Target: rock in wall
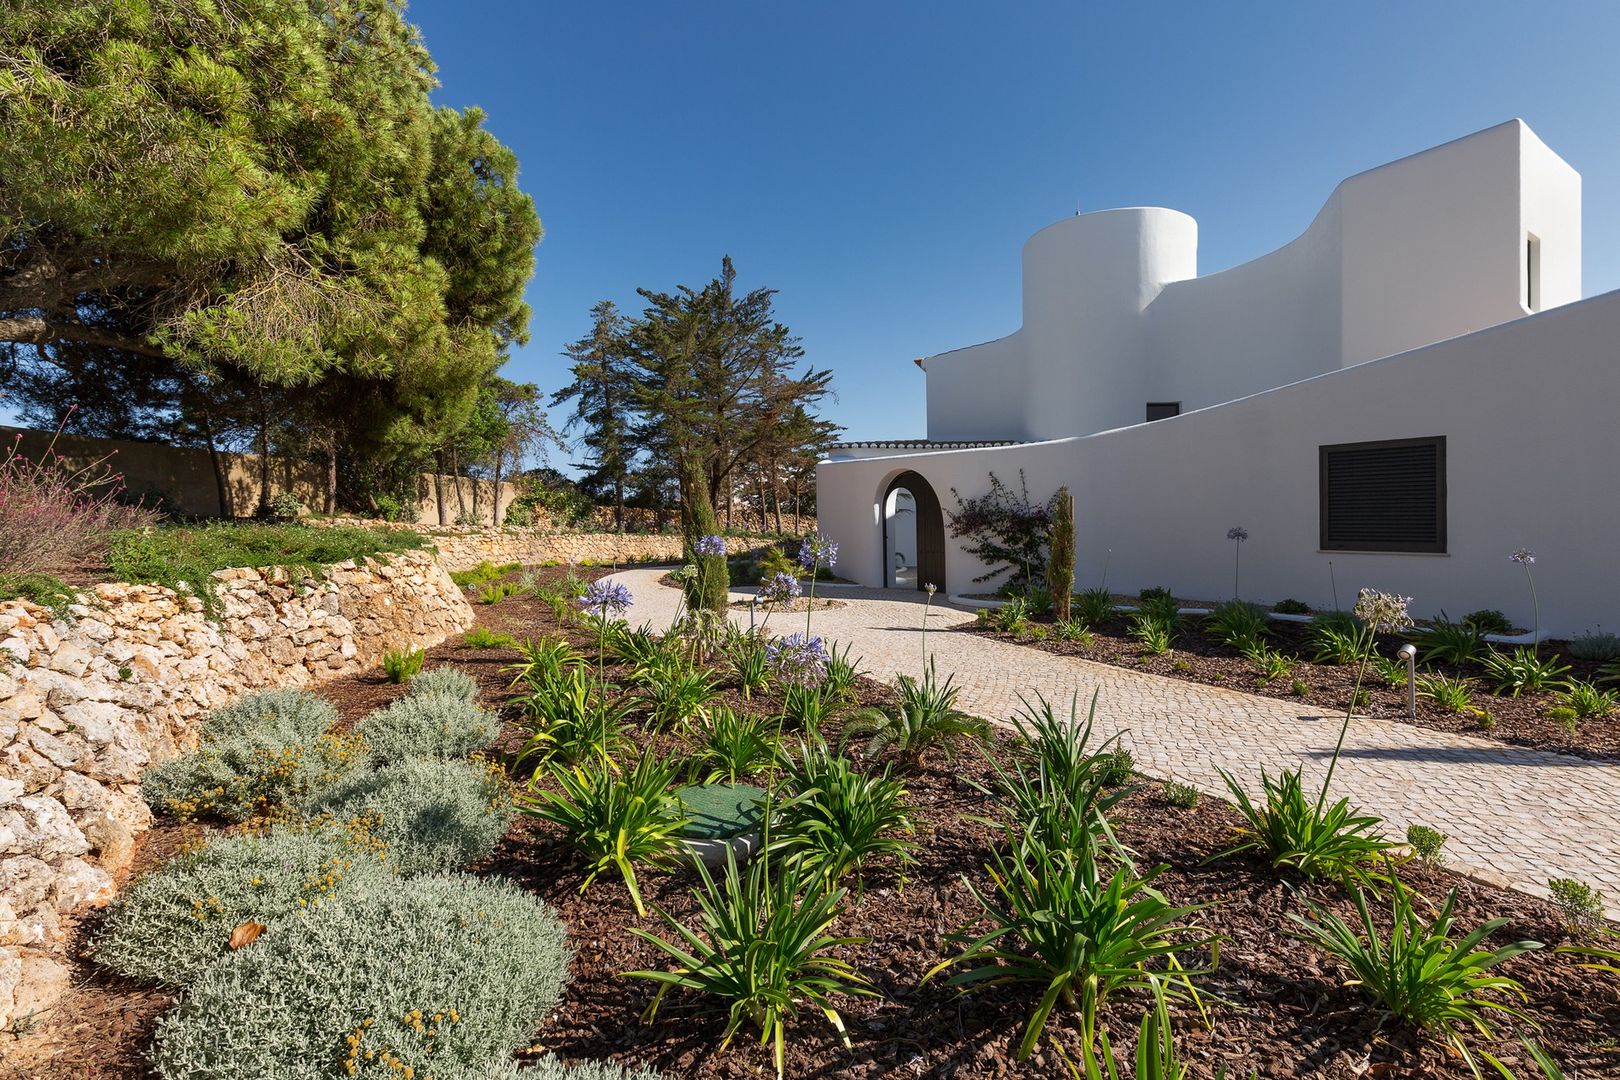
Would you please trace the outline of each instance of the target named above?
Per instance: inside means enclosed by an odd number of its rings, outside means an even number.
[[[209,619],[199,599],[154,586],[104,584],[85,591],[63,619],[27,601],[0,601],[0,1027],[27,1017],[67,989],[66,944],[74,909],[107,903],[113,893],[113,874],[130,862],[134,836],[149,825],[150,812],[138,795],[139,774],[146,765],[193,746],[202,714],[256,689],[310,685],[374,666],[388,649],[428,647],[473,625],[472,609],[431,553],[409,552],[328,567],[318,576],[292,575],[281,569],[233,569],[214,574],[220,617]]]

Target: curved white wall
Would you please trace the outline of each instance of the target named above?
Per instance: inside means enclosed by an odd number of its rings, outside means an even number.
[[[1517,119],[1347,179],[1297,241],[1259,259],[1208,277],[1196,277],[1196,224],[1183,213],[1155,208],[1113,210],[1070,217],[1036,233],[1025,246],[1023,326],[1006,338],[928,359],[928,436],[935,440],[1056,438],[1142,423],[1147,401],[1178,401],[1185,412],[1498,324],[1529,313],[1525,240],[1537,236],[1539,273],[1535,310],[1545,310],[1580,297],[1580,178]]]
[[[930,481],[948,512],[952,486],[968,497],[987,491],[990,469],[1012,484],[1024,469],[1031,496],[1042,499],[1066,483],[1075,496],[1078,546],[1077,586],[1095,586],[1111,548],[1109,584],[1125,592],[1162,584],[1183,596],[1218,600],[1231,592],[1231,525],[1250,530],[1243,554],[1243,594],[1265,602],[1293,596],[1321,608],[1332,604],[1328,562],[1333,562],[1342,605],[1363,585],[1410,594],[1420,616],[1496,607],[1524,626],[1533,618],[1523,573],[1506,556],[1520,546],[1534,548],[1543,630],[1560,636],[1620,624],[1620,584],[1612,546],[1620,525],[1613,472],[1620,455],[1620,427],[1613,414],[1620,397],[1620,291],[1389,358],[1333,371],[1295,384],[1167,420],[1083,437],[1013,446],[822,463],[817,469],[819,518],[823,532],[842,543],[839,571],[867,584],[881,583],[881,541],[874,510],[888,480],[905,468]],[[1381,554],[1318,551],[1318,448],[1324,444],[1435,435],[1447,436],[1448,554]],[[947,586],[968,592],[981,566],[947,538]]]

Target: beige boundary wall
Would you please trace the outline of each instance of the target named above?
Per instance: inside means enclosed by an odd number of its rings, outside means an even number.
[[[104,460],[112,470],[123,475],[126,488],[133,496],[154,498],[160,494],[167,506],[184,515],[203,517],[252,517],[258,508],[260,489],[260,455],[220,453],[231,514],[222,507],[213,463],[207,450],[164,444],[63,435],[54,439],[51,433],[0,426],[0,451],[8,448],[20,433],[20,452],[36,460],[50,447],[76,469]],[[324,503],[325,473],[321,464],[300,459],[271,456],[269,486],[271,497],[290,491],[308,511],[318,511]],[[494,483],[463,478],[450,477],[443,477],[447,515],[452,521],[465,509],[485,520],[490,518]],[[422,474],[417,481],[417,522],[437,523],[438,515],[434,475]],[[519,492],[515,485],[503,482],[500,486],[501,512]]]
[[[202,714],[252,690],[312,685],[374,666],[388,649],[428,647],[473,625],[473,611],[431,553],[410,552],[331,566],[319,577],[292,578],[283,570],[226,569],[214,575],[223,613],[217,623],[206,618],[197,599],[154,586],[103,584],[86,591],[65,620],[28,601],[0,601],[0,1027],[25,1020],[68,989],[67,944],[75,911],[105,904],[114,894],[114,875],[130,863],[134,836],[149,826],[150,812],[138,795],[141,769],[194,744]]]
[[[684,551],[681,535],[665,533],[627,533],[566,531],[541,527],[512,527],[500,529],[456,526],[430,528],[358,519],[319,519],[309,524],[360,526],[389,529],[413,529],[423,535],[437,548],[440,565],[450,571],[470,569],[485,561],[497,564],[516,562],[529,566],[551,563],[610,565],[656,562],[679,562]],[[757,551],[775,542],[777,538],[761,536],[726,537],[727,552],[733,555]]]

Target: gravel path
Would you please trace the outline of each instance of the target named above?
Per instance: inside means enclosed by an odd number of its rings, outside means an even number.
[[[1620,909],[1620,765],[1525,749],[1384,720],[1356,719],[1334,778],[1334,793],[1385,819],[1390,835],[1403,837],[1408,824],[1425,824],[1449,834],[1448,865],[1481,878],[1544,896],[1548,877],[1573,877],[1602,889],[1613,918]],[[1226,769],[1257,791],[1261,768],[1274,771],[1303,763],[1308,776],[1324,772],[1343,717],[1312,712],[1304,705],[1065,657],[973,635],[929,632],[925,642],[941,674],[954,673],[964,710],[995,720],[1008,718],[1035,692],[1065,706],[1078,692],[1082,711],[1097,692],[1096,721],[1100,734],[1121,732],[1140,772],[1195,784],[1206,793],[1225,793],[1218,769]],[[921,595],[844,586],[820,586],[817,595],[841,600],[843,605],[814,614],[814,632],[834,642],[849,643],[869,674],[891,682],[900,673],[917,673],[923,662]],[[680,594],[657,582],[668,571],[648,568],[614,575],[635,593],[630,622],[664,629],[675,616]],[[930,632],[972,621],[970,613],[936,602],[927,614]],[[802,628],[804,617],[779,614],[769,624],[779,634]],[[747,610],[732,613],[733,620],[748,623]],[[733,599],[746,599],[752,590],[734,590]]]

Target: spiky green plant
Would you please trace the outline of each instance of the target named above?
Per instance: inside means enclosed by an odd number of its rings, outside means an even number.
[[[966,947],[928,972],[925,981],[952,967],[965,967],[948,979],[951,986],[1034,985],[1041,995],[1024,1029],[1017,1053],[1019,1061],[1029,1058],[1052,1012],[1061,1005],[1079,1014],[1084,1047],[1095,1046],[1099,1009],[1114,997],[1132,991],[1150,991],[1156,983],[1169,996],[1183,998],[1194,995],[1191,978],[1206,969],[1185,967],[1180,957],[1208,949],[1213,967],[1219,940],[1207,930],[1184,921],[1204,905],[1175,906],[1150,884],[1166,867],[1156,867],[1141,875],[1125,864],[1109,868],[1070,850],[1049,848],[1030,839],[1011,838],[1010,854],[993,847],[987,869],[995,890],[988,895],[966,882],[991,930],[979,934],[977,922],[951,935]]]
[[[1443,612],[1426,626],[1414,629],[1410,635],[1419,650],[1419,656],[1427,663],[1460,665],[1475,662],[1486,647],[1485,632],[1476,625],[1467,621],[1453,623]]]
[[[579,891],[584,892],[603,873],[615,869],[625,881],[638,914],[646,915],[635,870],[637,863],[666,867],[678,849],[683,816],[670,788],[679,770],[678,763],[661,759],[651,752],[644,752],[631,769],[616,771],[597,761],[553,771],[558,789],[532,789],[518,797],[519,811],[560,826],[577,852],[588,861],[588,873]]]
[[[793,864],[805,866],[833,883],[877,858],[892,858],[902,869],[914,862],[915,842],[910,838],[915,831],[904,784],[892,775],[889,765],[879,772],[859,772],[846,757],[832,753],[822,739],[800,742],[799,751],[791,760],[784,779],[788,797],[777,805],[780,814],[773,825],[768,850]]]
[[[1488,1039],[1496,1037],[1495,1018],[1504,1017],[1534,1028],[1534,1019],[1509,999],[1528,1000],[1519,981],[1491,970],[1542,945],[1535,941],[1521,941],[1489,950],[1479,947],[1511,920],[1504,918],[1490,920],[1459,939],[1454,938],[1454,888],[1432,920],[1425,922],[1414,909],[1404,886],[1393,873],[1385,875],[1390,884],[1390,930],[1386,933],[1372,915],[1364,889],[1350,887],[1361,926],[1354,928],[1333,912],[1307,899],[1308,916],[1289,914],[1300,929],[1295,935],[1321,948],[1345,964],[1352,974],[1348,984],[1356,986],[1395,1018],[1444,1041],[1461,1057],[1476,1078],[1484,1077],[1466,1036],[1469,1030]],[[1479,1055],[1508,1077],[1495,1057],[1480,1049]]]
[[[637,671],[635,680],[641,691],[640,700],[646,711],[646,723],[655,730],[677,727],[699,720],[705,715],[707,704],[721,693],[716,679],[709,670],[690,668],[680,663],[642,668]]]
[[[1474,679],[1464,676],[1449,676],[1442,673],[1427,673],[1416,677],[1416,688],[1418,696],[1432,700],[1441,711],[1451,713],[1462,713],[1475,711],[1472,705],[1472,697],[1477,684]]]
[[[1383,880],[1379,857],[1396,845],[1378,832],[1382,819],[1356,812],[1345,797],[1330,805],[1304,791],[1300,768],[1281,771],[1275,778],[1263,769],[1261,775],[1264,801],[1258,805],[1230,773],[1221,772],[1244,823],[1239,843],[1218,854],[1216,858],[1253,850],[1264,856],[1274,868],[1289,867],[1309,879],[1334,879],[1370,884]]]
[[[1260,645],[1270,633],[1269,617],[1261,605],[1234,599],[1218,604],[1206,619],[1206,632],[1212,637],[1244,654]]]
[[[742,873],[729,849],[725,871],[719,882],[699,863],[700,885],[694,892],[699,908],[696,928],[691,928],[660,907],[656,910],[677,938],[673,941],[632,926],[631,932],[658,949],[672,965],[670,969],[630,971],[625,976],[655,982],[660,988],[643,1016],[651,1022],[670,991],[686,991],[720,1001],[727,1015],[721,1051],[745,1024],[758,1030],[760,1042],[771,1047],[779,1079],[785,1075],[785,1046],[788,1026],[806,1005],[824,1014],[847,1047],[851,1043],[833,998],[838,995],[876,996],[868,981],[833,951],[865,943],[865,939],[833,936],[831,932],[846,892],[806,867],[768,867],[766,859],[757,859]]]
[[[1543,658],[1535,650],[1518,647],[1511,653],[1504,653],[1493,649],[1488,651],[1482,661],[1486,676],[1493,684],[1493,693],[1517,697],[1524,692],[1556,691],[1564,689],[1569,683],[1563,676],[1571,670],[1569,665],[1560,665],[1556,654],[1549,658]]]
[[[688,736],[691,743],[691,774],[702,783],[721,782],[734,783],[744,778],[760,774],[777,763],[781,754],[776,722],[765,717],[736,711],[721,705],[709,711],[706,719],[693,727]]]
[[[382,658],[382,666],[387,681],[394,684],[406,683],[420,672],[425,661],[425,651],[420,649],[413,650],[388,650]]]
[[[866,757],[874,757],[892,747],[905,767],[913,768],[919,765],[926,751],[938,747],[948,760],[954,759],[957,741],[981,741],[989,736],[988,723],[957,709],[958,690],[951,675],[939,682],[934,664],[931,660],[921,681],[903,673],[897,678],[898,700],[894,706],[867,708],[853,714],[844,725],[840,747],[854,740],[867,739]]]

